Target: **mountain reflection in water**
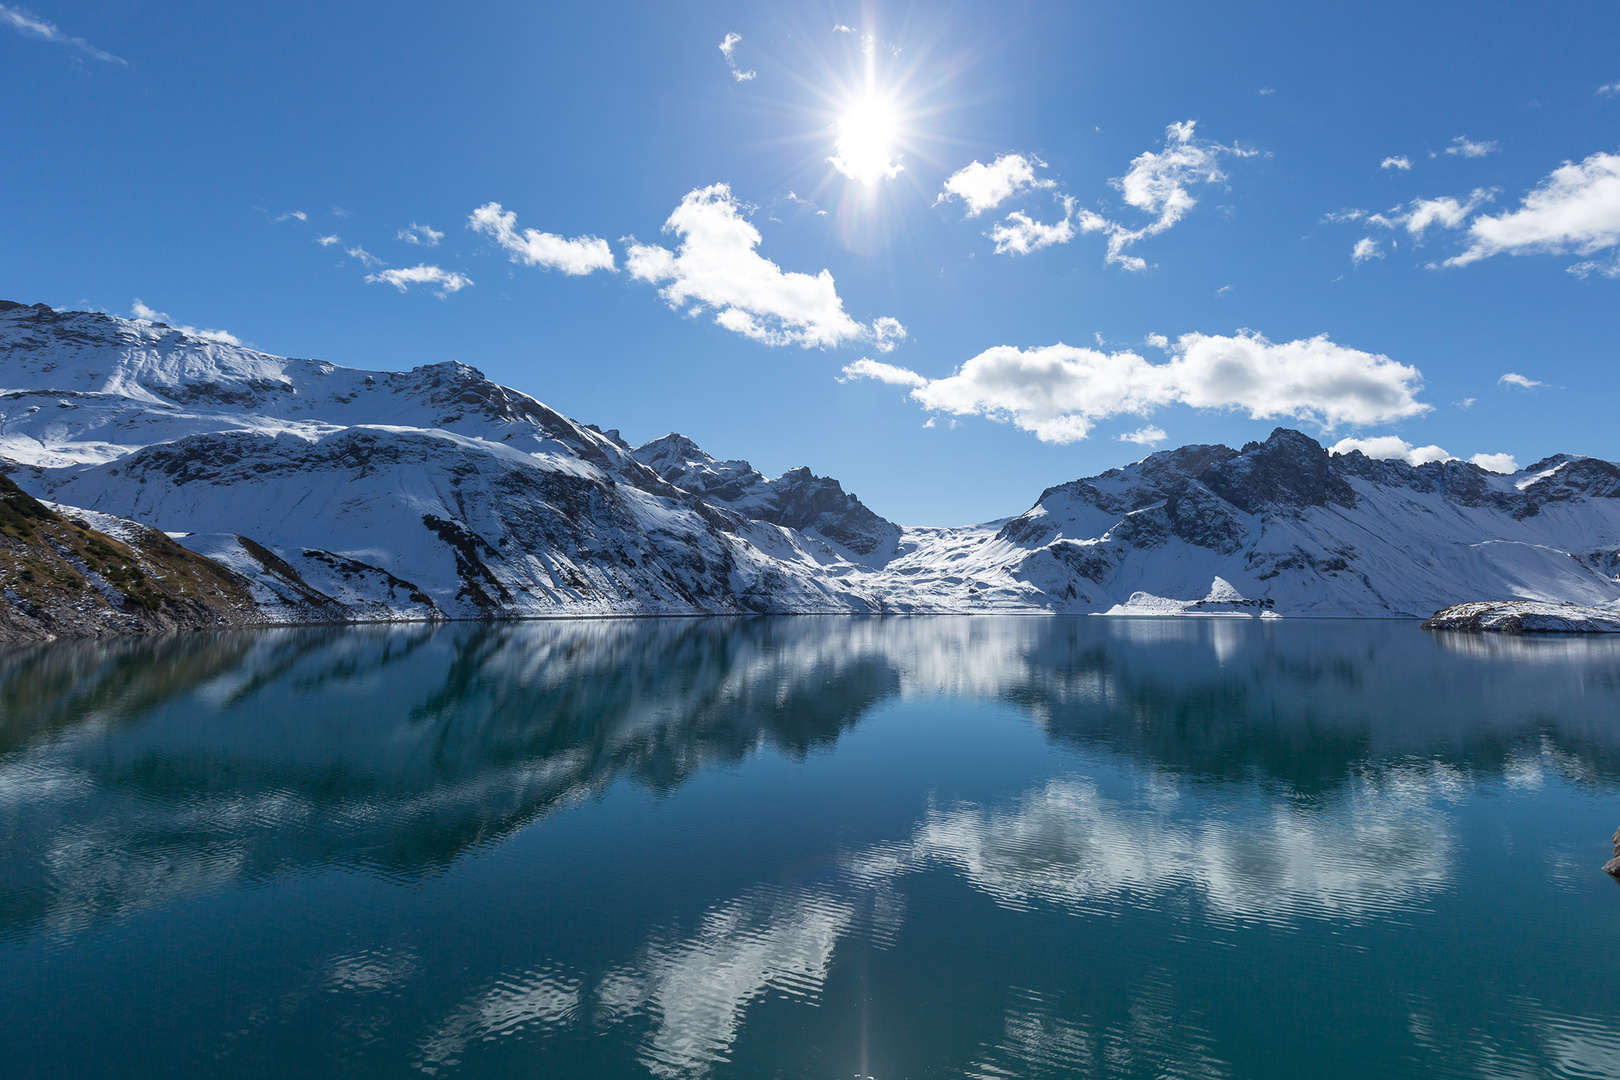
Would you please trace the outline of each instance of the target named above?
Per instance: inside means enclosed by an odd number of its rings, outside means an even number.
[[[419,941],[353,949],[311,958],[303,983],[358,1010],[349,1070],[411,1064],[430,1075],[469,1069],[489,1045],[542,1044],[564,1069],[690,1077],[736,1066],[744,1027],[777,1030],[762,1002],[825,1002],[844,953],[913,955],[907,927],[925,924],[912,883],[944,875],[1013,921],[1043,913],[1117,921],[1124,911],[1197,912],[1204,933],[1393,926],[1457,891],[1468,825],[1459,808],[1482,787],[1531,791],[1551,781],[1613,799],[1620,772],[1620,640],[1426,635],[1407,623],[904,617],[634,620],[299,629],[12,647],[0,653],[0,948],[0,966],[193,898],[289,887],[335,871],[398,890],[422,889],[623,784],[671,800],[700,777],[771,756],[802,763],[891,709],[982,702],[1024,721],[1059,758],[1047,772],[984,798],[941,796],[928,776],[893,781],[924,796],[904,825],[870,837],[847,830],[832,861],[794,881],[729,865],[703,903],[648,900],[633,945],[516,956],[446,976]],[[993,1027],[944,1070],[955,1075],[1234,1075],[1212,1008],[1157,944],[1117,984],[1110,1015],[1071,987],[1009,972],[978,1027]],[[1541,999],[1503,1006],[1498,1025],[1523,1033],[1516,1047],[1485,1052],[1478,1023],[1415,996],[1395,1003],[1411,1053],[1503,1076],[1530,1065],[1584,1076],[1620,1063],[1615,1017],[1561,1012]],[[570,888],[562,866],[548,872],[554,889]],[[343,1071],[316,1056],[305,1072]]]

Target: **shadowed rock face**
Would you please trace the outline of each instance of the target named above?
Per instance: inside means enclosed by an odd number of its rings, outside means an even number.
[[[894,542],[900,527],[876,515],[832,478],[815,476],[807,467],[793,469],[774,479],[767,479],[744,460],[718,461],[684,436],[673,433],[637,448],[633,456],[670,484],[750,518],[801,531],[812,531],[861,555],[869,555]]]
[[[1248,443],[1240,453],[1205,470],[1199,478],[1210,490],[1247,514],[1325,506],[1330,502],[1353,508],[1356,504],[1355,492],[1334,467],[1329,454],[1320,444],[1297,430],[1277,428],[1264,443]]]

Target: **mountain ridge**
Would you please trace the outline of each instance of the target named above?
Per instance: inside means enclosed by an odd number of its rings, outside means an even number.
[[[1022,515],[957,529],[901,526],[880,516],[834,479],[801,467],[768,479],[743,460],[717,458],[675,432],[633,448],[615,431],[580,423],[462,363],[427,364],[405,372],[366,372],[315,360],[284,358],[143,321],[0,302],[0,458],[13,479],[40,497],[160,528],[247,582],[262,619],[281,621],[795,612],[964,612],[1424,616],[1455,602],[1485,598],[1607,606],[1620,603],[1620,466],[1594,458],[1556,453],[1508,477],[1457,460],[1420,465],[1330,453],[1308,435],[1284,427],[1243,448],[1192,444],[1046,489]]]

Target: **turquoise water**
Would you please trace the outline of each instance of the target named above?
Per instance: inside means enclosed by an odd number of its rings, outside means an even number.
[[[15,1077],[1371,1077],[1620,1076],[1620,889],[1600,870],[1620,815],[1620,640],[1435,635],[1403,622],[803,617],[313,629],[3,648],[0,668],[0,1072]]]

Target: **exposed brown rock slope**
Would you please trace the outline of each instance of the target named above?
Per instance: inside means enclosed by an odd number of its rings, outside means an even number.
[[[70,511],[60,513],[28,495],[6,476],[0,476],[0,619],[0,642],[172,631],[249,624],[260,620],[244,579],[209,559],[184,549],[160,531],[121,521],[119,538],[91,527],[89,522]]]

